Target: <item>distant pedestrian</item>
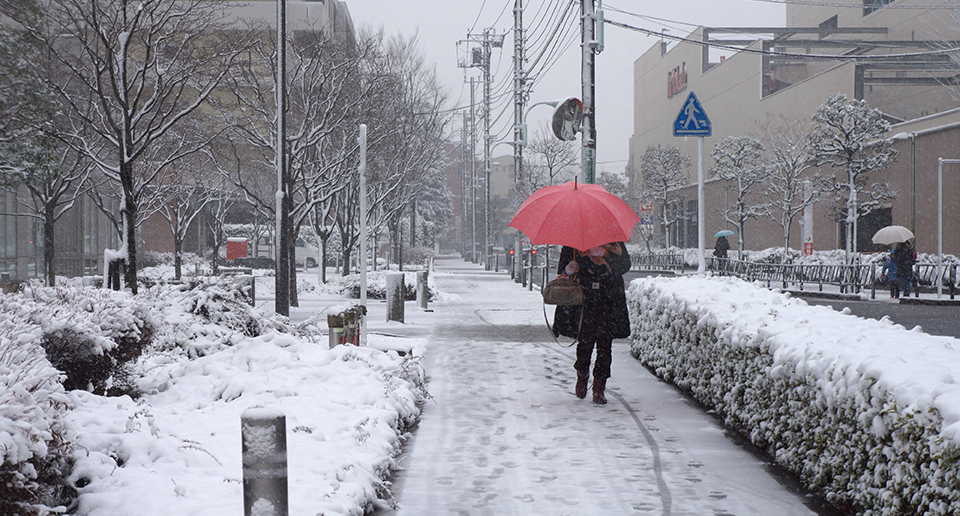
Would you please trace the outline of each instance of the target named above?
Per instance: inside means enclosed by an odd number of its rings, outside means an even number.
[[[618,242],[595,247],[587,251],[579,251],[571,247],[562,247],[557,274],[577,275],[584,292],[584,303],[580,310],[556,311],[555,330],[558,334],[578,338],[575,367],[577,375],[575,394],[580,399],[586,398],[592,355],[596,347],[596,359],[593,369],[593,403],[606,404],[605,385],[610,375],[613,339],[629,337],[630,333],[629,313],[627,308],[623,275],[630,270],[631,262],[625,244]]]
[[[900,290],[897,275],[897,265],[893,257],[893,251],[890,252],[882,270],[882,275],[886,278],[890,291],[890,298],[900,298]]]
[[[721,236],[717,238],[715,245],[714,256],[718,258],[725,259],[728,257],[728,250],[730,249],[730,245],[726,236]]]
[[[902,295],[909,296],[913,287],[913,268],[916,262],[916,254],[909,242],[902,242],[897,245],[892,254],[893,261],[897,264],[897,275]]]

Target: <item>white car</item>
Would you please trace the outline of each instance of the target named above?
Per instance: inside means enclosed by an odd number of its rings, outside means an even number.
[[[295,261],[297,266],[303,266],[305,262],[307,268],[316,267],[319,261],[319,249],[308,244],[303,237],[296,240],[295,255]],[[274,248],[272,244],[272,240],[270,236],[263,236],[258,239],[257,243],[256,256],[266,256],[272,258],[274,257]]]

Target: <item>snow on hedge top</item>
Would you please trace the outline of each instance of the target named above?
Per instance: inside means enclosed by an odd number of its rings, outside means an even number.
[[[648,278],[633,281],[627,296],[641,302],[641,311],[665,303],[670,311],[686,313],[697,317],[699,325],[719,328],[724,340],[734,346],[761,347],[774,357],[775,365],[772,374],[776,374],[778,366],[788,366],[800,375],[811,374],[825,382],[855,386],[862,381],[876,381],[878,386],[893,394],[898,404],[906,410],[921,412],[935,408],[943,420],[942,435],[960,445],[960,352],[960,340],[950,337],[927,335],[919,327],[909,331],[886,318],[879,320],[861,318],[826,307],[809,305],[804,301],[734,278],[700,277],[689,276],[674,279]],[[831,369],[834,374],[828,379],[823,373]]]

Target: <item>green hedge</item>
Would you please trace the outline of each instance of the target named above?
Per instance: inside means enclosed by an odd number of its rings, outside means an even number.
[[[748,436],[753,442],[769,452],[781,466],[797,474],[807,486],[843,510],[864,515],[960,515],[960,473],[957,442],[942,433],[945,423],[933,400],[937,393],[914,392],[914,401],[886,381],[879,381],[885,367],[898,371],[897,360],[911,361],[910,339],[934,339],[918,332],[909,332],[886,321],[870,321],[812,306],[737,280],[700,278],[688,280],[648,280],[635,282],[627,295],[633,322],[631,353],[664,380],[673,383],[722,416],[726,424]],[[879,333],[904,342],[904,356],[857,362],[856,353],[845,353],[849,345],[839,330],[831,343],[829,334],[803,331],[813,321],[822,326],[841,324],[854,331],[861,325],[865,334]]]

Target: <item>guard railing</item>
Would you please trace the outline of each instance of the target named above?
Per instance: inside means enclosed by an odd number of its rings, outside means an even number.
[[[762,263],[733,259],[721,259],[711,256],[706,256],[706,269],[720,275],[736,276],[748,281],[761,281],[768,287],[776,287],[803,291],[813,289],[823,292],[825,286],[834,286],[839,288],[840,293],[857,294],[869,291],[871,298],[875,298],[877,290],[885,290],[889,287],[882,279],[882,263],[834,264],[782,264]],[[958,282],[957,264],[943,264],[938,277],[936,264],[915,264],[913,271],[913,285],[910,293],[918,297],[921,292],[936,292],[938,281],[943,293],[954,299],[960,289]],[[677,253],[635,254],[632,258],[634,270],[675,270],[696,269],[684,263],[683,254]]]

